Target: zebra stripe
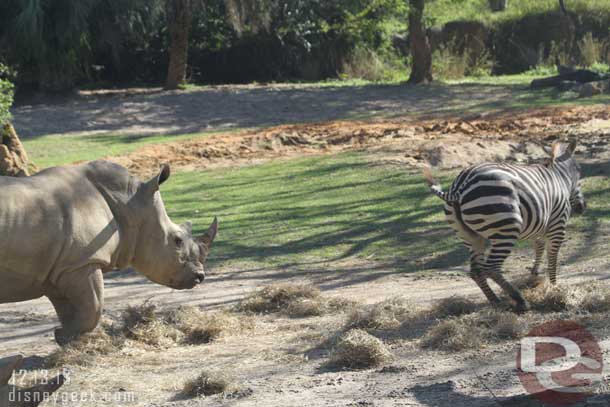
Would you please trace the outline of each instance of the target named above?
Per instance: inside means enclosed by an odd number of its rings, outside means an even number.
[[[532,274],[536,275],[541,267],[543,252],[547,251],[549,280],[556,284],[557,256],[565,237],[565,227],[572,211],[581,212],[586,206],[579,184],[580,170],[572,156],[575,145],[554,144],[552,159],[548,165],[532,165],[528,166],[494,163],[486,163],[469,167],[459,174],[447,192],[433,179],[428,168],[424,172],[432,192],[445,201],[446,219],[470,251],[470,275],[492,303],[500,301],[486,281],[490,278],[512,297],[518,310],[527,310],[527,304],[519,291],[502,276],[501,271],[503,264],[519,240],[534,240],[535,258]]]

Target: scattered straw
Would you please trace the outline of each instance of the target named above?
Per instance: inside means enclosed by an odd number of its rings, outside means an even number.
[[[162,316],[158,314],[156,305],[148,302],[138,306],[129,306],[123,314],[123,330],[126,337],[133,340],[155,347],[162,348],[173,346],[177,342],[182,339],[182,332],[167,323]]]
[[[166,314],[166,320],[184,334],[183,340],[187,343],[192,344],[199,344],[208,343],[228,334],[236,334],[246,329],[252,329],[254,326],[253,320],[248,317],[235,315],[225,311],[206,312],[197,307],[181,307]]]
[[[113,327],[109,325],[104,325],[99,327],[91,333],[84,334],[73,341],[50,354],[46,359],[46,363],[51,367],[76,366],[88,366],[93,364],[97,357],[112,354],[121,350],[124,344],[124,338],[114,332]]]
[[[360,329],[352,329],[341,336],[332,350],[330,357],[329,365],[337,367],[356,369],[375,367],[387,361],[391,358],[391,354],[381,340]]]

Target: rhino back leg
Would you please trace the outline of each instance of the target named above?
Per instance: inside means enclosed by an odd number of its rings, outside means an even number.
[[[103,277],[100,269],[90,267],[86,269],[67,273],[59,280],[56,292],[48,296],[54,306],[62,327],[55,330],[55,338],[58,344],[63,345],[83,334],[94,330],[100,320],[103,307]]]

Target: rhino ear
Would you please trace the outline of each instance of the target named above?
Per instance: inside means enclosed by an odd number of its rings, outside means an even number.
[[[192,222],[188,221],[180,225],[189,235],[192,233]]]
[[[20,366],[23,360],[23,355],[15,355],[8,357],[0,359],[0,386],[8,384],[8,383],[12,376],[14,371]]]
[[[150,194],[154,194],[155,192],[159,190],[159,186],[163,183],[169,178],[171,173],[169,165],[164,164],[157,175],[154,176],[149,180],[145,182],[145,188]]]
[[[206,233],[199,238],[200,242],[204,244],[207,248],[211,248],[210,247],[217,234],[218,228],[218,224],[217,217],[215,217],[212,223],[208,229]]]

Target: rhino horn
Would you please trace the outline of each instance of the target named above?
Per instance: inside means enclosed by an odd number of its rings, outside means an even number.
[[[7,385],[13,374],[14,370],[18,368],[21,364],[23,360],[23,355],[18,354],[0,359],[0,386]]]
[[[216,216],[205,234],[200,237],[199,240],[208,248],[210,247],[217,234],[218,228],[218,221]]]

